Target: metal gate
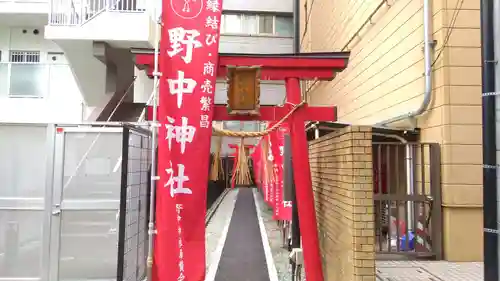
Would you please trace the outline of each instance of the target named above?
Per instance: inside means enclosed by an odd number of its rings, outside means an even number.
[[[50,248],[51,258],[49,280],[67,280],[72,279],[95,280],[115,280],[117,264],[118,221],[117,216],[120,204],[122,140],[123,128],[65,128],[57,127],[55,138],[53,191],[51,206],[51,217]]]
[[[47,125],[0,124],[0,280],[12,281],[23,280],[39,280],[45,273],[42,266],[42,262],[47,256],[48,251],[43,247],[46,243],[46,238],[44,224],[46,217],[44,210],[44,201],[46,190],[46,169],[48,165],[46,161],[47,141]]]
[[[123,280],[138,281],[144,276],[146,258],[148,193],[150,162],[150,148],[149,131],[136,127],[114,125],[100,126],[64,126],[23,124],[13,125],[0,125],[0,233],[0,280],[8,281],[33,280],[51,281],[68,280]]]
[[[373,165],[375,220],[375,242],[378,258],[420,257],[442,259],[442,240],[440,164],[440,149],[439,144],[431,143],[399,143],[373,142]]]

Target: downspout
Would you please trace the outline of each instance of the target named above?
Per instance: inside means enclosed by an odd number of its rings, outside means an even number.
[[[148,224],[148,249],[146,275],[147,281],[153,281],[153,273],[154,243],[156,228],[155,222],[156,218],[155,214],[156,200],[156,183],[158,179],[157,174],[157,151],[158,135],[157,118],[159,81],[161,74],[159,71],[159,61],[160,29],[161,19],[159,15],[155,27],[155,44],[154,53],[153,88],[152,92],[153,112],[151,123],[152,136],[151,137],[151,169],[150,194],[150,200]]]
[[[500,17],[500,5],[499,1],[493,1],[493,32],[494,32],[493,36],[494,46],[495,70],[494,74],[495,80],[495,91],[496,93],[500,92],[500,72],[498,63],[500,60]],[[498,218],[500,218],[500,194],[498,191],[498,181],[496,181],[495,189],[496,191],[496,211],[497,217],[490,220],[498,221]],[[495,113],[500,110],[500,103],[498,100],[499,96],[495,94]],[[500,268],[500,256],[497,256],[497,269]],[[499,255],[500,251],[500,244],[497,240],[497,255]],[[497,150],[499,146],[497,143],[496,132],[495,134],[495,150]],[[493,162],[491,158],[490,160],[491,163],[496,163],[497,161],[496,156]],[[498,276],[497,280],[500,280],[500,273],[497,272]],[[495,121],[495,133],[498,126]],[[495,119],[496,121],[496,114]]]
[[[292,204],[291,234],[289,251],[290,250],[301,248],[301,233],[299,225],[299,219],[297,203],[296,191],[296,187],[292,176],[291,178],[289,188],[290,188],[290,192]],[[300,0],[293,0],[293,22],[294,26],[293,49],[294,54],[300,54],[300,40],[301,42],[300,33]],[[291,279],[292,281],[296,280],[296,276],[295,272],[298,265],[297,264],[295,260],[290,260],[291,268]],[[285,161],[288,162],[288,167],[292,167],[292,162],[294,161],[293,156],[289,154],[285,159]],[[286,149],[291,152],[291,146],[290,149]],[[290,142],[285,143],[290,145]]]
[[[315,125],[312,125],[312,127],[315,131],[314,130],[315,139],[318,139],[319,137],[319,129],[317,124],[313,124]]]
[[[494,12],[497,7],[492,0],[482,0],[480,4],[481,26],[481,33],[482,73],[482,121],[483,155],[483,222],[484,232],[483,239],[484,271],[484,280],[489,281],[495,281],[499,280],[499,267],[498,238],[499,232],[498,228],[497,189],[497,168],[498,170],[496,155],[497,151],[496,142],[496,97],[495,72],[495,40],[495,29],[494,25],[495,21],[495,16]]]
[[[424,96],[423,100],[421,104],[417,110],[382,121],[376,124],[375,126],[384,127],[391,123],[407,119],[412,119],[420,115],[425,112],[430,103],[431,99],[432,87],[432,56],[431,52],[434,46],[434,41],[433,43],[430,22],[430,0],[424,0],[423,7],[423,15],[424,43],[424,75],[425,79]]]

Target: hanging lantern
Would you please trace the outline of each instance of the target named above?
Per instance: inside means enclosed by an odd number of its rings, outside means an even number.
[[[230,115],[259,115],[260,101],[260,67],[228,67],[227,81],[228,85],[227,97],[228,96],[227,108]]]

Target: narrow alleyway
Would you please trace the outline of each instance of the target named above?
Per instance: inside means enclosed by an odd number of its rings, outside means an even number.
[[[227,193],[207,226],[207,268],[208,272],[206,281],[246,280],[265,281],[290,281],[288,251],[282,247],[280,228],[272,218],[272,211],[267,207],[258,193],[254,195],[252,189],[234,189]],[[483,264],[479,262],[416,261],[376,261],[376,281],[483,281]],[[264,234],[260,229],[258,221],[262,221]],[[267,241],[262,241],[263,237]]]
[[[227,194],[213,218],[207,226],[207,256],[208,264],[207,281],[230,281],[234,280],[247,281],[278,281],[275,274],[269,272],[276,272],[272,258],[265,229],[261,219],[261,215],[255,200],[259,196],[254,189],[248,188],[233,189]],[[272,264],[270,271],[268,268],[268,263]]]
[[[267,266],[257,216],[253,193],[253,189],[245,188],[240,188],[238,194],[225,243],[215,279],[215,281],[231,281],[235,280],[246,281],[269,281]]]

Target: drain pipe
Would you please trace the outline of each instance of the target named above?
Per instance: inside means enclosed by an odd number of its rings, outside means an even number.
[[[156,42],[154,52],[154,69],[153,74],[154,78],[152,95],[153,107],[152,125],[151,128],[152,132],[151,143],[151,166],[150,197],[148,232],[148,244],[147,267],[147,271],[146,275],[147,281],[152,281],[153,279],[152,271],[154,252],[154,241],[156,232],[155,225],[155,217],[156,183],[158,179],[156,166],[157,164],[157,147],[158,137],[157,116],[158,102],[159,78],[161,75],[159,71],[159,43],[161,18],[159,16],[155,26],[155,36]]]
[[[483,237],[484,241],[484,281],[495,281],[499,280],[499,254],[498,250],[499,244],[498,237],[499,233],[498,226],[498,219],[497,198],[498,194],[497,185],[497,171],[498,169],[496,155],[497,151],[496,126],[496,101],[497,93],[495,80],[496,76],[495,67],[498,67],[495,61],[495,55],[500,55],[494,51],[499,40],[495,40],[495,18],[499,16],[495,14],[497,6],[493,0],[482,0],[480,3],[481,31],[482,75],[482,115],[483,159],[483,223],[484,233]]]
[[[289,180],[290,195],[292,203],[291,233],[291,237],[289,247],[289,251],[293,254],[295,253],[297,249],[301,248],[301,233],[299,223],[299,217],[297,204],[296,187],[293,176]],[[293,22],[294,26],[293,49],[294,54],[300,54],[300,43],[301,39],[300,28],[300,0],[293,0]],[[296,274],[296,270],[298,266],[296,256],[297,255],[292,255],[289,260],[290,264],[291,274],[291,280],[296,281],[298,276]],[[289,153],[284,160],[288,167],[292,167],[292,162],[297,160]],[[285,150],[291,152],[290,143],[289,141],[285,141]],[[293,171],[290,172],[289,175],[293,175]],[[285,140],[289,140],[289,136],[288,138]]]
[[[319,137],[319,129],[317,124],[313,124],[315,125],[312,125],[313,130],[314,128],[314,133],[315,139],[318,139]]]

